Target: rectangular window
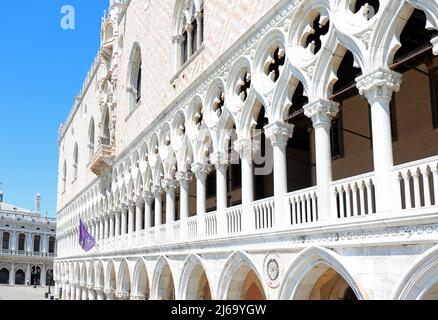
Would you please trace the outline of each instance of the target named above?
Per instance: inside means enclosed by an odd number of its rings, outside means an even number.
[[[438,68],[437,68],[430,70],[429,75],[430,91],[431,101],[433,128],[436,129],[438,128]]]
[[[344,148],[343,125],[343,119],[342,112],[340,111],[336,118],[332,120],[331,133],[331,148],[332,160],[335,160],[344,157]]]

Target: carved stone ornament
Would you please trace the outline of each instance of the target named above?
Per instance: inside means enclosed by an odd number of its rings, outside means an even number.
[[[304,111],[306,116],[312,119],[315,128],[321,126],[326,125],[330,126],[332,119],[336,116],[339,111],[339,103],[327,100],[321,99],[304,106]]]
[[[292,138],[293,137],[294,129],[295,125],[278,121],[273,123],[266,126],[265,127],[265,133],[267,137],[271,140],[271,142],[274,146],[277,144],[283,144],[283,145],[287,144],[288,140]]]
[[[365,95],[371,104],[373,100],[377,98],[383,98],[389,100],[391,99],[393,92],[398,92],[400,89],[402,75],[394,71],[380,68],[372,72],[361,76],[356,79],[358,89],[361,95]]]

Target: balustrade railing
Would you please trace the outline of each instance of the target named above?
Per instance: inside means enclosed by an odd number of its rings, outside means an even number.
[[[287,197],[289,207],[290,219],[292,225],[300,225],[315,222],[319,221],[318,220],[317,200],[316,187],[313,187],[308,189],[291,193]]]
[[[265,199],[255,202],[252,206],[252,212],[254,215],[255,226],[255,230],[263,230],[273,228],[275,225],[275,207],[274,198],[268,198],[270,199]]]
[[[334,182],[331,186],[332,202],[332,209],[338,219],[346,219],[370,215],[376,213],[375,191],[374,184],[374,172]]]
[[[159,227],[159,242],[163,243],[166,242],[167,238],[167,232],[166,234],[167,229],[166,225],[163,225]]]
[[[172,239],[173,241],[177,241],[181,240],[181,222],[179,221],[175,222],[174,222],[172,226],[171,224],[172,236],[173,234]]]
[[[206,236],[209,237],[213,237],[217,235],[218,233],[218,229],[217,214],[216,212],[212,212],[205,215],[204,220],[205,218],[205,228]]]
[[[186,223],[187,223],[187,232],[188,232],[187,236],[189,240],[196,239],[198,235],[198,225],[197,216],[196,216],[189,218]]]
[[[397,202],[398,208],[404,210],[409,210],[430,207],[437,204],[438,194],[438,157],[433,157],[401,165],[394,168],[394,172],[396,183],[395,191],[398,197]]]
[[[242,208],[243,207],[239,206],[237,207],[233,207],[226,210],[227,226],[227,233],[230,234],[238,233],[242,232]]]

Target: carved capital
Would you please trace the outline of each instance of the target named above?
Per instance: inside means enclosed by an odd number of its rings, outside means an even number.
[[[162,187],[166,192],[173,191],[177,188],[177,181],[172,179],[164,179],[162,182]]]
[[[175,43],[180,44],[184,41],[184,37],[181,35],[177,35],[172,37],[172,42]]]
[[[228,154],[220,152],[216,152],[210,156],[210,160],[211,162],[218,170],[223,167],[227,167],[229,163]]]
[[[160,186],[153,186],[152,189],[152,191],[155,197],[161,197],[161,196],[163,192],[163,188]]]
[[[327,100],[320,99],[305,106],[304,105],[304,109],[305,115],[311,119],[315,128],[321,127],[322,126],[326,126],[330,127],[332,119],[336,116],[339,111],[339,103]]]
[[[144,200],[143,199],[142,195],[138,194],[140,195],[136,195],[135,199],[135,203],[137,207],[138,206],[142,204]]]
[[[371,104],[372,104],[375,99],[382,99],[390,101],[392,96],[393,92],[399,92],[402,79],[402,75],[394,71],[380,68],[372,72],[361,76],[356,79],[357,84],[360,94],[365,96]]]
[[[115,294],[118,300],[129,300],[130,298],[130,293],[126,292],[116,292],[116,294]]]
[[[203,14],[202,16],[202,11],[198,10],[199,11],[195,11],[194,15],[195,19],[199,22],[202,18]]]
[[[254,140],[244,138],[234,142],[234,147],[235,151],[239,154],[242,159],[246,159],[250,160],[252,158],[253,154],[257,152],[260,148],[260,144],[256,142],[252,141]]]
[[[202,163],[196,163],[191,166],[191,170],[194,174],[198,180],[205,180],[209,172],[209,168],[206,164]]]
[[[264,127],[266,136],[270,139],[273,146],[281,145],[282,146],[286,146],[289,139],[293,138],[294,128],[295,126],[292,124],[277,121]]]
[[[185,26],[185,30],[189,33],[193,31],[194,27],[193,24],[189,23],[188,22]]]
[[[154,193],[153,193],[149,191],[144,191],[143,194],[143,198],[146,204],[151,205],[155,198]]]
[[[130,298],[130,300],[139,301],[143,301],[147,300],[147,297],[142,295],[131,295]]]
[[[193,178],[193,174],[190,172],[185,171],[181,171],[176,174],[176,179],[179,183],[181,187],[188,187],[188,185]]]

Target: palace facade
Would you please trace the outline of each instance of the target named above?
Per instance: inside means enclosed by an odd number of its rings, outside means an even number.
[[[434,0],[205,0],[111,0],[109,10],[102,20],[101,47],[70,114],[59,133],[58,223],[57,228],[58,256],[55,261],[56,296],[60,299],[74,300],[151,299],[335,299],[438,299],[438,30],[438,2]],[[79,220],[83,220],[98,245],[86,254],[79,245]]]
[[[40,286],[53,285],[53,264],[56,253],[56,219],[41,216],[40,208],[41,197],[38,193],[35,197],[35,211],[19,208],[10,204],[3,202],[3,193],[0,192],[0,243],[1,247],[0,254],[0,285],[33,285]]]

